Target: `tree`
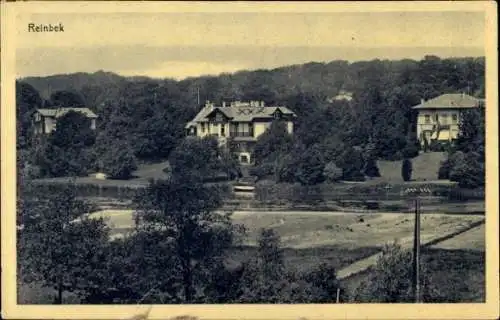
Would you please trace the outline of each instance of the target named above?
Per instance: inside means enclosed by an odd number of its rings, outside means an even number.
[[[115,140],[106,149],[103,154],[97,156],[98,167],[99,171],[107,174],[110,178],[117,179],[129,179],[131,176],[133,171],[137,169],[137,160],[129,144],[125,141]]]
[[[409,133],[406,139],[406,145],[402,152],[403,156],[406,158],[413,158],[419,155],[420,145],[414,133]]]
[[[35,164],[39,165],[43,173],[50,176],[77,176],[86,175],[92,165],[93,161],[91,149],[95,141],[95,133],[90,128],[90,120],[79,112],[69,111],[58,119],[57,124],[57,129],[51,133],[46,142],[42,141],[40,146],[35,146],[38,151],[38,159],[36,159]]]
[[[19,260],[22,279],[27,282],[41,281],[44,286],[53,288],[57,292],[54,303],[62,304],[64,292],[75,292],[81,296],[85,296],[95,285],[94,278],[100,269],[100,265],[104,258],[103,252],[108,240],[108,229],[102,219],[91,219],[84,215],[89,209],[87,204],[77,199],[76,188],[72,185],[68,185],[59,192],[46,194],[46,198],[28,202],[24,201],[29,207],[24,206],[23,210],[24,214],[23,223],[24,227],[19,234]]]
[[[412,287],[412,252],[404,249],[398,244],[384,246],[382,253],[367,280],[363,281],[358,287],[353,299],[357,302],[399,303],[410,302],[414,301],[414,297]],[[422,297],[424,301],[430,302],[434,300],[435,294],[435,289],[429,284],[429,273],[426,265],[423,261],[420,266],[420,285],[422,289]]]
[[[364,181],[365,177],[363,171],[365,164],[364,159],[360,150],[354,147],[350,147],[345,149],[341,156],[337,161],[337,165],[342,168],[343,172],[343,179],[350,181]]]
[[[202,300],[207,277],[222,267],[224,252],[231,245],[233,238],[233,231],[230,214],[222,214],[214,211],[222,205],[221,192],[215,187],[207,187],[194,177],[183,176],[181,178],[174,175],[170,180],[162,181],[151,181],[146,190],[138,195],[135,200],[138,209],[136,213],[136,227],[137,231],[157,232],[163,240],[158,239],[164,249],[158,249],[157,256],[168,255],[172,258],[172,270],[177,270],[167,286],[176,293],[183,303],[192,303]]]
[[[318,303],[332,303],[335,301],[337,293],[337,289],[340,289],[340,293],[339,300],[343,301],[347,300],[347,296],[345,292],[341,286],[340,281],[337,279],[336,270],[333,266],[325,263],[321,263],[321,264],[304,275],[304,279],[313,289],[311,295],[310,293],[311,302]]]
[[[476,152],[461,153],[459,150],[453,160],[453,165],[450,170],[449,175],[449,179],[452,181],[458,182],[459,187],[467,188],[471,188],[471,189],[479,187],[484,186],[485,180],[485,175],[484,162],[481,162],[481,155]]]
[[[52,93],[49,100],[51,108],[61,107],[65,108],[70,107],[85,107],[85,102],[81,94],[75,91],[57,91]]]
[[[261,229],[258,239],[258,247],[256,257],[252,259],[246,264],[243,272],[241,282],[242,292],[239,302],[248,303],[262,302],[273,303],[285,302],[287,299],[285,291],[287,285],[286,272],[284,262],[283,250],[281,248],[279,235],[272,229]]]
[[[323,172],[325,165],[324,161],[323,156],[317,146],[312,146],[306,150],[306,152],[302,153],[298,161],[296,170],[295,175],[297,181],[303,185],[313,185],[318,184],[324,181],[324,177]]]
[[[41,107],[43,102],[38,91],[31,85],[25,82],[16,81],[16,126],[17,130],[16,134],[17,140],[17,148],[24,148],[30,145],[31,133],[30,129],[32,122],[31,116],[34,110]]]
[[[376,160],[372,158],[368,158],[365,164],[364,173],[366,176],[371,177],[380,177],[380,173],[378,168]]]
[[[332,160],[325,165],[324,171],[324,175],[327,181],[330,182],[335,182],[339,181],[342,177],[342,169],[336,166],[336,165]]]
[[[480,161],[484,161],[485,137],[485,109],[481,107],[462,112],[459,121],[459,133],[455,143],[455,150],[465,152],[478,152],[480,156]]]
[[[293,141],[291,135],[289,135],[285,126],[284,122],[278,121],[274,121],[264,133],[259,136],[255,145],[253,157],[257,166],[265,162],[273,162],[280,157],[290,152],[293,145]]]
[[[412,164],[411,160],[407,159],[404,159],[402,163],[402,165],[401,174],[404,181],[409,181],[411,180],[412,172]]]
[[[170,155],[169,159],[173,175],[178,178],[186,177],[190,179],[194,178],[200,181],[216,177],[222,174],[226,175],[228,172],[236,170],[235,163],[232,158],[219,148],[217,139],[213,137],[206,137],[202,138],[194,137],[187,137],[174,149]]]

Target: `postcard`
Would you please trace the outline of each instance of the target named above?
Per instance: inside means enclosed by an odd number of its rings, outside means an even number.
[[[436,2],[208,2],[114,1],[96,2],[2,2],[1,73],[2,318],[9,319],[494,319],[499,317],[498,238],[498,140],[497,5],[490,1]]]

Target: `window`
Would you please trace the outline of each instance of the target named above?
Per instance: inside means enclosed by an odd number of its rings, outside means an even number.
[[[444,113],[446,114],[442,114],[441,116],[441,120],[442,124],[448,124],[448,114]]]
[[[240,158],[241,163],[247,163],[249,162],[248,159],[247,155],[241,155]]]
[[[454,123],[454,124],[458,122],[458,115],[457,114],[453,114],[452,117],[452,123]]]
[[[278,109],[277,109],[274,114],[274,119],[280,119],[281,117],[281,111]]]
[[[201,123],[201,132],[204,133],[205,133],[205,123]]]
[[[221,136],[224,137],[225,137],[225,125],[223,124],[220,125],[221,128],[220,133],[221,131]]]
[[[430,120],[430,115],[424,115],[426,125],[427,123],[428,125],[431,121]]]

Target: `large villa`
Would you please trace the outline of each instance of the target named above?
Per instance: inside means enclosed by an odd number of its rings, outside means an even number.
[[[224,101],[219,107],[213,103],[207,102],[203,109],[197,114],[195,118],[186,125],[188,135],[192,135],[200,137],[213,136],[217,137],[221,145],[231,146],[231,150],[242,164],[248,164],[252,162],[252,156],[253,148],[258,137],[265,132],[272,122],[277,120],[285,122],[289,134],[293,134],[293,122],[296,117],[294,112],[284,106],[265,106],[264,102],[260,101],[242,102],[237,101],[227,104]]]
[[[420,104],[413,107],[417,114],[417,135],[420,142],[423,146],[425,139],[429,144],[431,141],[446,142],[451,142],[457,138],[459,130],[459,124],[461,112],[465,110],[482,106],[484,101],[463,93],[444,94],[426,101],[422,100]]]

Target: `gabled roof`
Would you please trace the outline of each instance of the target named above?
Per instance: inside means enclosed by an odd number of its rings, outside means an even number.
[[[264,107],[252,106],[232,106],[228,107],[204,107],[196,116],[186,127],[198,122],[204,122],[208,121],[207,116],[215,112],[219,111],[232,121],[239,122],[250,122],[257,118],[273,118],[275,111],[279,109],[283,114],[288,115],[295,116],[295,113],[286,107],[282,106],[268,106]]]
[[[418,105],[411,108],[413,109],[455,109],[474,108],[479,106],[481,100],[466,94],[459,94],[444,94],[435,98],[425,101]]]
[[[79,112],[85,115],[86,117],[91,118],[98,118],[98,116],[88,108],[56,108],[54,109],[37,109],[36,111],[40,113],[42,116],[59,118],[68,112],[71,111]]]

